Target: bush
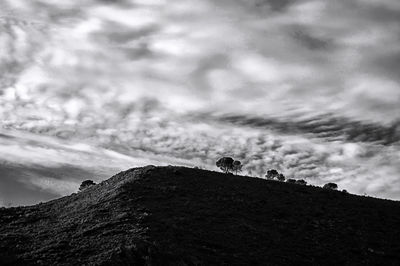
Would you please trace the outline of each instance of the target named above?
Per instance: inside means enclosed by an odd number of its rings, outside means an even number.
[[[294,183],[301,185],[307,185],[307,182],[305,180],[301,179],[302,180],[296,180],[296,182]]]
[[[279,181],[284,182],[285,181],[285,177],[282,173],[280,174],[279,174],[277,178],[278,180]]]
[[[79,188],[79,191],[83,191],[92,186],[96,185],[96,183],[91,180],[86,180],[82,182]]]
[[[307,182],[306,181],[302,179],[298,180],[294,179],[287,179],[286,181],[287,183],[291,183],[301,185],[307,185]]]
[[[273,169],[269,169],[271,170],[268,170],[266,175],[264,176],[268,179],[271,179],[278,178],[279,174],[277,170]]]
[[[333,183],[328,183],[324,185],[323,188],[326,189],[333,190],[337,190],[338,188],[337,184]]]

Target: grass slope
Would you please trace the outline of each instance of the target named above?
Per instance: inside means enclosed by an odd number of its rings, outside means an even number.
[[[209,171],[179,167],[150,167],[134,168],[118,174],[86,191],[35,206],[0,209],[0,265],[400,265],[400,202],[356,196],[317,188],[247,177],[228,175]]]

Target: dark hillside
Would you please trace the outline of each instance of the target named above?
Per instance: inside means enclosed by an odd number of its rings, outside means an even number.
[[[303,265],[400,265],[400,203],[352,195],[310,187],[181,167],[149,167],[127,170],[83,192],[34,206],[0,209],[0,265]]]

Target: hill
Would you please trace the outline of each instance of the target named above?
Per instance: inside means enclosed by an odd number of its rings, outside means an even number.
[[[0,265],[400,265],[400,202],[363,197],[312,187],[220,173],[210,171],[180,167],[148,167],[134,168],[120,173],[103,182],[84,191],[52,201],[32,206],[0,209]]]

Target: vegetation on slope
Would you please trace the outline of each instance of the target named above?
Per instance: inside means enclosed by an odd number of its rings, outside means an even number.
[[[76,194],[35,206],[0,209],[0,261],[6,265],[203,265],[400,265],[400,203],[352,195],[320,188],[181,167],[149,167],[135,168],[118,174],[108,180]]]

